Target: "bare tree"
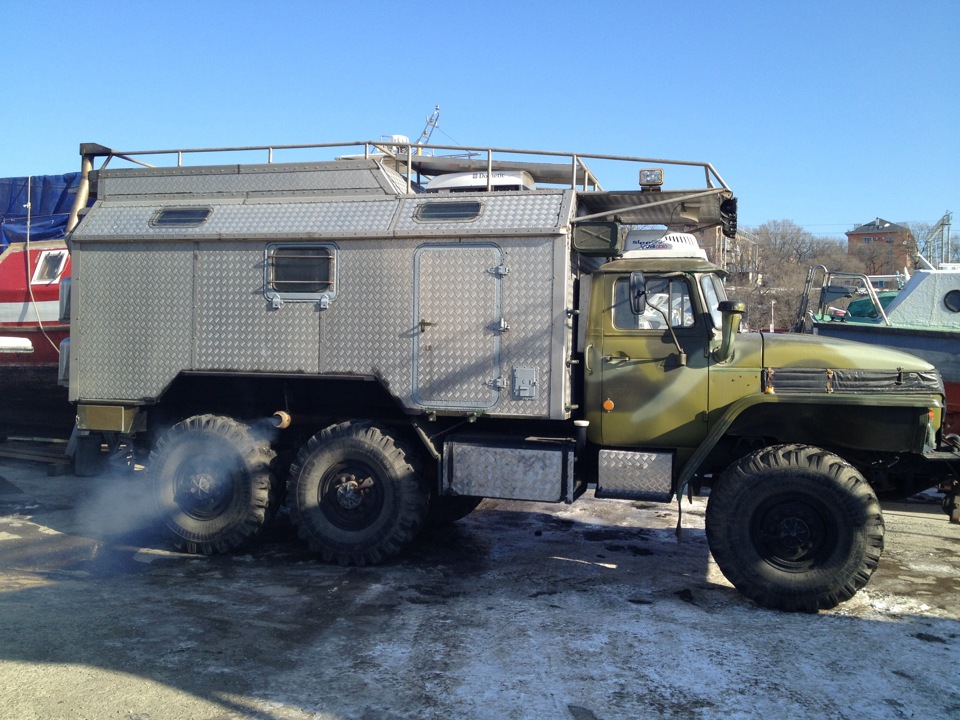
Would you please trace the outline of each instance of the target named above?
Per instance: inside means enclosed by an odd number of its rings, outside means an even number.
[[[889,266],[892,261],[886,244],[882,243],[870,243],[859,246],[855,249],[853,253],[862,265],[864,273],[868,275],[879,275],[891,271]]]
[[[915,251],[920,253],[929,260],[934,250],[930,243],[935,239],[931,235],[934,226],[929,223],[913,222],[903,222],[898,224],[908,229],[911,233]]]
[[[772,324],[777,329],[791,326],[796,315],[809,268],[821,264],[830,269],[844,269],[857,272],[863,272],[862,262],[847,255],[845,245],[831,238],[815,236],[790,220],[768,221],[749,233],[756,241],[756,282],[750,285],[738,284],[736,297],[747,304],[747,323],[752,329],[765,328]]]

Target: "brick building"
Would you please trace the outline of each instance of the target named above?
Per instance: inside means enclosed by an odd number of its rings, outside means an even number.
[[[893,274],[906,268],[912,268],[916,245],[912,233],[909,229],[877,217],[877,219],[846,232],[848,255],[855,255],[864,262],[868,275]]]

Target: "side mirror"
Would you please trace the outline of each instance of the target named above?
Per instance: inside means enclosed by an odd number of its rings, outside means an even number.
[[[742,302],[726,300],[719,303],[718,308],[722,317],[722,326],[721,345],[714,353],[715,360],[720,363],[728,362],[734,356],[734,339],[739,330],[742,317],[746,312],[746,305]]]
[[[574,250],[586,256],[611,257],[616,257],[622,254],[623,246],[623,235],[620,224],[613,222],[584,222],[574,225],[572,240]]]
[[[735,238],[737,233],[737,198],[733,197],[729,197],[721,202],[719,208],[721,223],[721,227],[723,235],[729,238]]]
[[[629,280],[629,293],[631,309],[634,314],[641,315],[647,307],[646,296],[645,278],[642,272],[636,271],[631,273]]]

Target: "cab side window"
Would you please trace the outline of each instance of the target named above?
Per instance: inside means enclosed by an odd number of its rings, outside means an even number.
[[[696,322],[688,284],[683,278],[666,278],[648,277],[646,281],[646,294],[647,306],[642,314],[637,315],[632,312],[629,296],[629,280],[625,278],[618,279],[614,288],[614,326],[619,329],[646,330],[666,329],[668,321],[673,328],[692,327]]]

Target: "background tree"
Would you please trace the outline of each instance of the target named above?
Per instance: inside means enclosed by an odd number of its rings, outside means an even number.
[[[815,236],[790,220],[776,220],[765,223],[754,229],[747,229],[744,234],[752,242],[739,243],[734,257],[740,271],[734,274],[728,290],[730,296],[747,304],[746,325],[751,330],[768,329],[772,322],[776,330],[791,326],[796,317],[800,300],[809,269],[816,265],[823,265],[831,270],[847,270],[853,272],[864,272],[862,261],[847,255],[845,242],[839,242],[832,238]],[[754,272],[743,272],[745,266]],[[733,270],[732,262],[727,265]]]
[[[914,222],[897,223],[909,229],[914,239],[915,246],[917,251],[925,256],[929,261],[931,249],[930,244],[932,239],[930,236],[933,227],[930,223]]]

